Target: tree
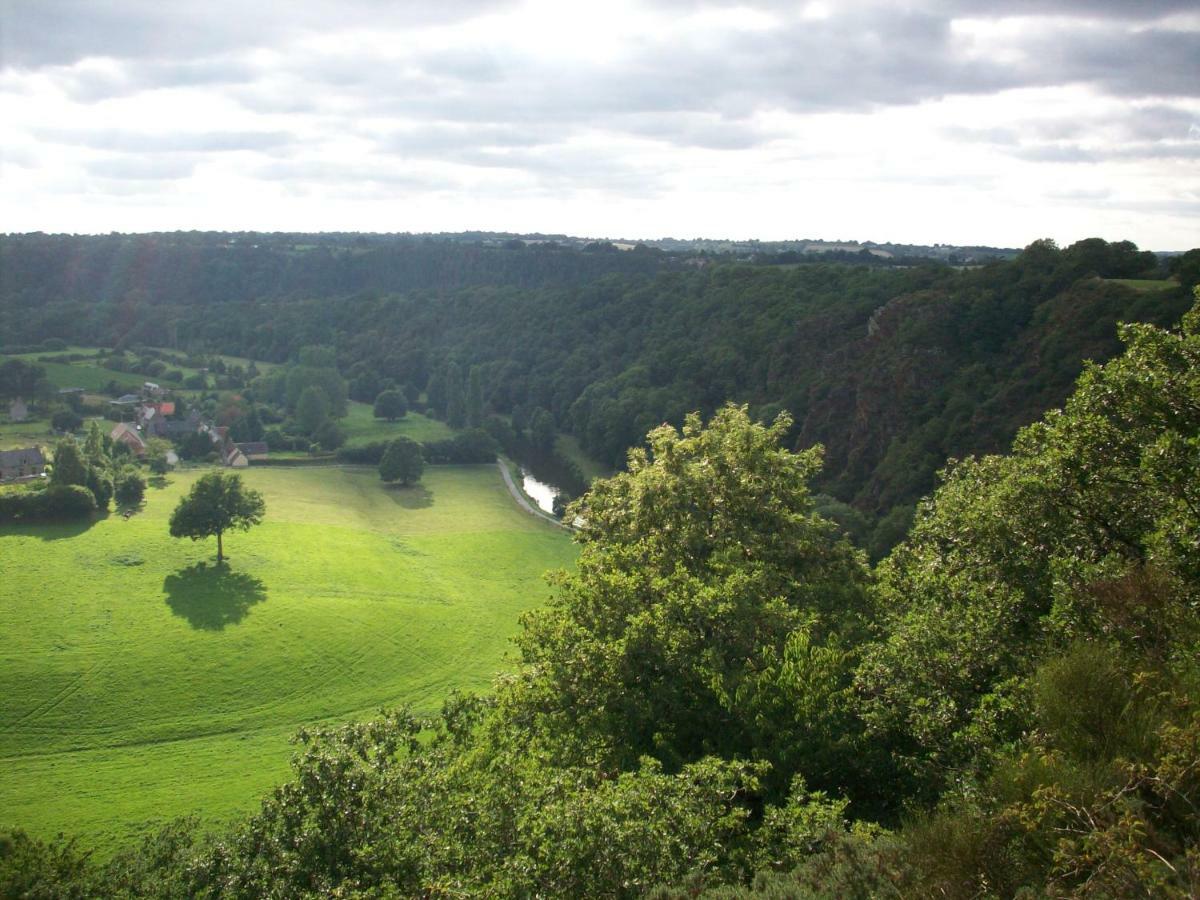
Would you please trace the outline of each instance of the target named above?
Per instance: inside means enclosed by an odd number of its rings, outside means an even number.
[[[477,428],[482,424],[483,414],[483,400],[482,371],[479,366],[472,366],[469,371],[466,401],[466,426],[472,428]]]
[[[296,405],[296,419],[298,427],[305,435],[312,436],[325,422],[330,417],[331,407],[329,397],[321,387],[317,386],[306,387],[300,395]]]
[[[57,431],[65,433],[70,433],[80,429],[83,419],[74,410],[68,409],[62,409],[55,412],[51,418],[51,425]]]
[[[389,442],[379,465],[380,478],[385,482],[399,481],[405,485],[418,481],[422,475],[424,463],[421,447],[418,443],[408,438],[402,437]]]
[[[628,472],[594,483],[588,495],[568,508],[567,517],[582,521],[576,536],[581,546],[577,571],[558,577],[558,595],[549,607],[531,614],[518,641],[528,673],[528,691],[515,694],[513,704],[546,723],[538,729],[568,759],[582,759],[603,746],[616,766],[631,767],[646,754],[674,767],[712,754],[764,758],[773,763],[775,788],[782,791],[798,769],[817,780],[828,772],[827,761],[836,756],[834,720],[850,671],[841,648],[862,635],[866,600],[864,560],[829,522],[815,514],[807,484],[820,467],[820,448],[793,454],[781,445],[792,421],[783,414],[769,428],[751,421],[744,407],[727,406],[705,427],[696,413],[688,416],[682,433],[666,425],[649,433],[650,450],[630,451]]]
[[[54,468],[52,473],[51,482],[56,485],[86,485],[88,478],[88,468],[80,451],[79,446],[73,437],[68,436],[61,440],[56,447],[54,457]]]
[[[223,562],[223,533],[229,530],[244,530],[261,522],[265,512],[265,502],[261,493],[245,487],[239,475],[211,472],[198,479],[187,496],[181,499],[170,518],[169,532],[172,537],[187,537],[193,540],[215,536],[218,542],[217,562]]]
[[[408,403],[403,393],[399,390],[391,389],[380,392],[375,399],[373,412],[374,418],[382,418],[392,422],[405,416],[408,410]]]
[[[326,419],[312,435],[313,439],[323,450],[330,451],[336,450],[346,442],[345,434],[336,421],[331,419]]]
[[[123,471],[119,474],[115,482],[115,497],[122,506],[136,506],[143,501],[146,488],[146,479],[135,469],[130,468]]]
[[[529,420],[530,441],[537,450],[547,452],[553,449],[555,436],[555,423],[552,414],[539,406],[531,414]]]
[[[466,421],[466,414],[463,379],[461,367],[455,362],[451,362],[446,369],[445,380],[446,402],[446,422],[453,428],[462,428]]]

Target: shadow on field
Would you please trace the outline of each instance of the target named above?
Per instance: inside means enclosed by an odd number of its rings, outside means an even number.
[[[96,524],[109,518],[109,513],[96,514],[89,518],[68,522],[47,523],[21,522],[5,526],[0,536],[20,536],[35,537],[45,541],[51,541],[74,538],[86,532]]]
[[[400,505],[408,509],[420,509],[427,508],[433,505],[433,493],[423,485],[416,484],[408,486],[390,485],[388,490],[393,499]]]
[[[200,562],[166,577],[163,586],[168,605],[174,614],[186,618],[194,629],[221,630],[227,625],[237,624],[248,615],[250,607],[267,599],[266,588],[261,580],[245,573],[232,571],[228,565],[218,565]]]

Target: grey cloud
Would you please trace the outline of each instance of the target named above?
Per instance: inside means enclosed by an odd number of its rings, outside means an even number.
[[[290,160],[265,163],[255,169],[255,176],[268,180],[301,184],[316,182],[324,184],[351,185],[386,185],[391,187],[419,191],[456,189],[461,186],[457,181],[443,176],[414,172],[385,159],[371,159],[354,166],[313,160]]]
[[[89,56],[147,59],[169,59],[187,56],[210,56],[270,45],[292,36],[343,27],[398,28],[453,23],[510,5],[512,0],[444,0],[435,4],[412,0],[383,4],[369,0],[313,0],[281,6],[269,3],[251,3],[219,0],[0,0],[0,57],[6,66],[34,67],[70,63]]]
[[[93,161],[85,164],[89,173],[102,178],[122,180],[173,180],[185,178],[191,175],[196,165],[195,160],[172,157],[151,158],[122,156]]]

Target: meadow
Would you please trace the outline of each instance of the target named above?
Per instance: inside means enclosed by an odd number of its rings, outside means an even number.
[[[226,535],[227,567],[214,566],[215,542],[175,540],[167,535],[168,514],[202,469],[172,474],[167,485],[150,489],[144,509],[127,520],[114,514],[87,525],[5,527],[0,533],[0,829],[18,825],[36,834],[76,833],[103,855],[144,829],[188,813],[214,823],[245,812],[286,775],[290,737],[301,724],[342,721],[368,715],[383,705],[405,703],[421,714],[434,712],[453,689],[484,690],[502,667],[521,613],[547,599],[544,570],[571,564],[575,552],[566,533],[521,511],[507,493],[495,466],[429,468],[420,486],[404,489],[385,488],[370,468],[249,469],[243,478],[266,497],[267,521],[248,532]]]

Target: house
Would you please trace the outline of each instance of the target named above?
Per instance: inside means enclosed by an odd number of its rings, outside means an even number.
[[[116,425],[110,434],[110,438],[115,442],[125,443],[138,457],[145,455],[146,450],[146,443],[141,433],[132,425],[123,422]]]
[[[28,409],[22,398],[18,397],[10,403],[9,412],[9,417],[12,422],[24,422],[28,417]]]
[[[268,459],[268,445],[264,442],[242,442],[235,445],[249,461],[259,461]]]
[[[4,451],[0,451],[0,480],[5,481],[37,477],[43,474],[46,462],[40,448],[35,447]]]
[[[225,465],[233,468],[244,468],[249,465],[249,461],[242,451],[238,449],[236,445],[230,445],[230,449],[224,454],[224,461]]]

